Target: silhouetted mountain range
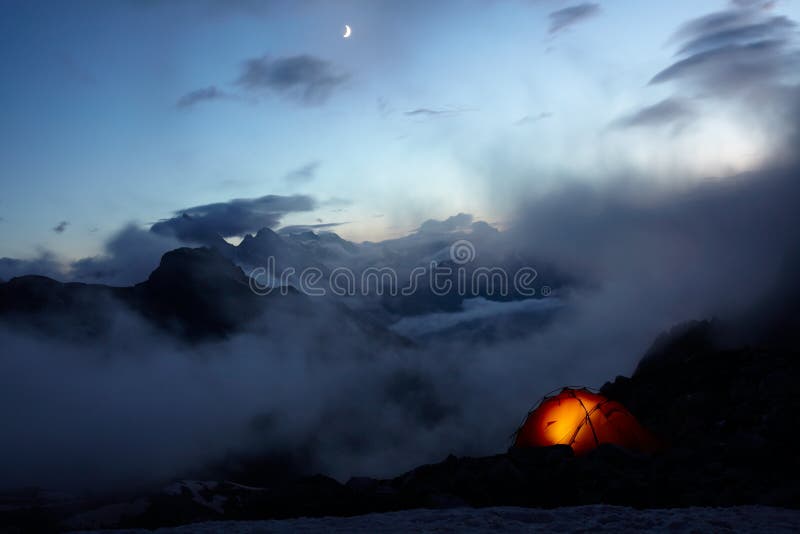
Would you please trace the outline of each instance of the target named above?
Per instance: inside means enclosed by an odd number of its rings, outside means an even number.
[[[36,328],[62,337],[77,338],[90,337],[107,331],[114,316],[114,310],[120,308],[132,311],[160,329],[191,341],[223,337],[246,329],[261,318],[269,319],[259,323],[258,328],[267,330],[282,320],[295,322],[323,315],[326,322],[335,321],[334,327],[342,332],[356,329],[385,341],[406,342],[365,316],[361,316],[342,305],[321,299],[313,300],[290,287],[261,296],[251,291],[247,275],[217,250],[209,248],[181,248],[164,254],[160,263],[147,280],[132,287],[110,287],[96,284],[62,283],[42,276],[22,276],[0,284],[0,318],[23,328]],[[262,233],[260,238],[251,238],[254,243],[267,243],[278,237],[273,233]],[[245,246],[245,251],[256,247]]]

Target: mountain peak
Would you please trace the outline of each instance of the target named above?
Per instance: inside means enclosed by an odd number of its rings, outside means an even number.
[[[271,229],[267,227],[264,227],[257,231],[254,237],[257,239],[262,239],[269,238],[273,239],[278,238],[279,240],[280,236],[276,232]]]
[[[159,266],[153,271],[148,279],[148,283],[157,285],[164,283],[183,285],[188,281],[204,283],[211,283],[222,280],[233,281],[247,284],[247,278],[241,268],[235,265],[215,249],[203,247],[199,248],[192,248],[184,247],[167,252],[162,256]]]

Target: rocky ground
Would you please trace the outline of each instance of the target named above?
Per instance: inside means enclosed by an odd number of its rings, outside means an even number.
[[[424,532],[603,532],[614,533],[639,532],[718,532],[729,531],[763,533],[796,532],[800,526],[800,511],[760,506],[747,506],[728,508],[701,508],[657,509],[639,510],[625,507],[602,505],[542,509],[505,507],[476,509],[472,508],[460,508],[443,510],[417,510],[365,515],[347,518],[303,518],[283,520],[196,523],[179,527],[158,529],[154,532],[173,533],[234,532],[242,533],[362,532],[366,533],[385,532],[391,533]],[[131,534],[151,531],[125,530],[118,534]]]

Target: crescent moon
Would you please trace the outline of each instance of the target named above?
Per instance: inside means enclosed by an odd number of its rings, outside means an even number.
[[[345,25],[345,30],[343,36],[343,38],[348,38],[351,36],[352,32],[351,28],[349,25]]]

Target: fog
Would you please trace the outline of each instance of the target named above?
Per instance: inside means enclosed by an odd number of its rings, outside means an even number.
[[[749,32],[742,32],[739,49],[709,38],[697,20],[683,29],[686,44],[675,64],[658,73],[651,83],[676,83],[676,99],[695,91],[737,110],[745,105],[779,136],[772,153],[750,171],[739,175],[650,180],[646,172],[574,177],[544,191],[514,183],[506,230],[499,232],[463,212],[442,221],[420,221],[419,229],[406,238],[361,245],[360,252],[337,259],[358,270],[368,265],[391,266],[402,273],[448,250],[439,246],[461,238],[472,241],[482,262],[507,257],[561,279],[550,301],[470,301],[456,312],[407,317],[396,311],[379,316],[380,329],[341,329],[342,310],[327,299],[310,300],[313,312],[294,318],[268,308],[264,315],[226,338],[188,342],[157,328],[123,303],[106,302],[103,312],[111,327],[93,337],[69,337],[0,323],[0,474],[0,487],[39,486],[74,489],[117,489],[164,482],[174,477],[193,476],[232,453],[291,459],[296,473],[325,473],[344,481],[351,476],[390,476],[449,455],[481,455],[503,452],[527,411],[547,392],[566,385],[598,386],[620,374],[629,374],[658,334],[683,321],[718,318],[730,325],[720,343],[772,343],[766,334],[797,313],[795,276],[800,239],[800,183],[796,156],[799,91],[783,79],[798,59],[780,20],[765,25],[764,31],[780,32],[771,47],[748,47]],[[268,196],[191,207],[155,225],[156,232],[129,225],[108,241],[104,255],[63,265],[46,253],[32,262],[2,259],[1,278],[37,273],[60,278],[128,286],[145,280],[163,252],[189,242],[212,244],[226,236],[278,225],[284,214],[311,209],[313,198]],[[691,114],[679,105],[649,106],[614,128],[645,128],[656,122],[685,122]],[[513,316],[515,329],[477,338],[466,334],[490,319],[502,323]],[[380,304],[367,298],[344,302],[367,316]],[[465,324],[465,335],[417,336]],[[411,343],[389,334],[389,328],[415,339]],[[737,65],[751,68],[745,85]],[[491,178],[514,166],[506,161]],[[542,322],[542,309],[555,315]]]
[[[781,301],[780,283],[789,255],[800,243],[796,169],[792,166],[765,170],[669,192],[643,189],[570,187],[528,202],[503,238],[552,261],[579,282],[560,289],[556,319],[513,338],[430,340],[410,347],[354,331],[336,331],[327,323],[334,308],[315,303],[318,313],[298,322],[267,315],[245,331],[225,340],[188,344],[156,329],[133,312],[109,302],[112,329],[91,341],[66,341],[24,331],[0,330],[0,411],[4,425],[0,459],[4,486],[41,485],[52,487],[115,487],[161,481],[193,471],[230,453],[286,454],[297,459],[299,472],[324,472],[343,479],[356,475],[388,476],[450,454],[486,454],[504,451],[518,422],[543,394],[564,384],[597,386],[619,374],[629,374],[656,334],[684,320],[717,317],[736,319],[767,297]],[[486,316],[470,303],[466,316],[478,320]]]

